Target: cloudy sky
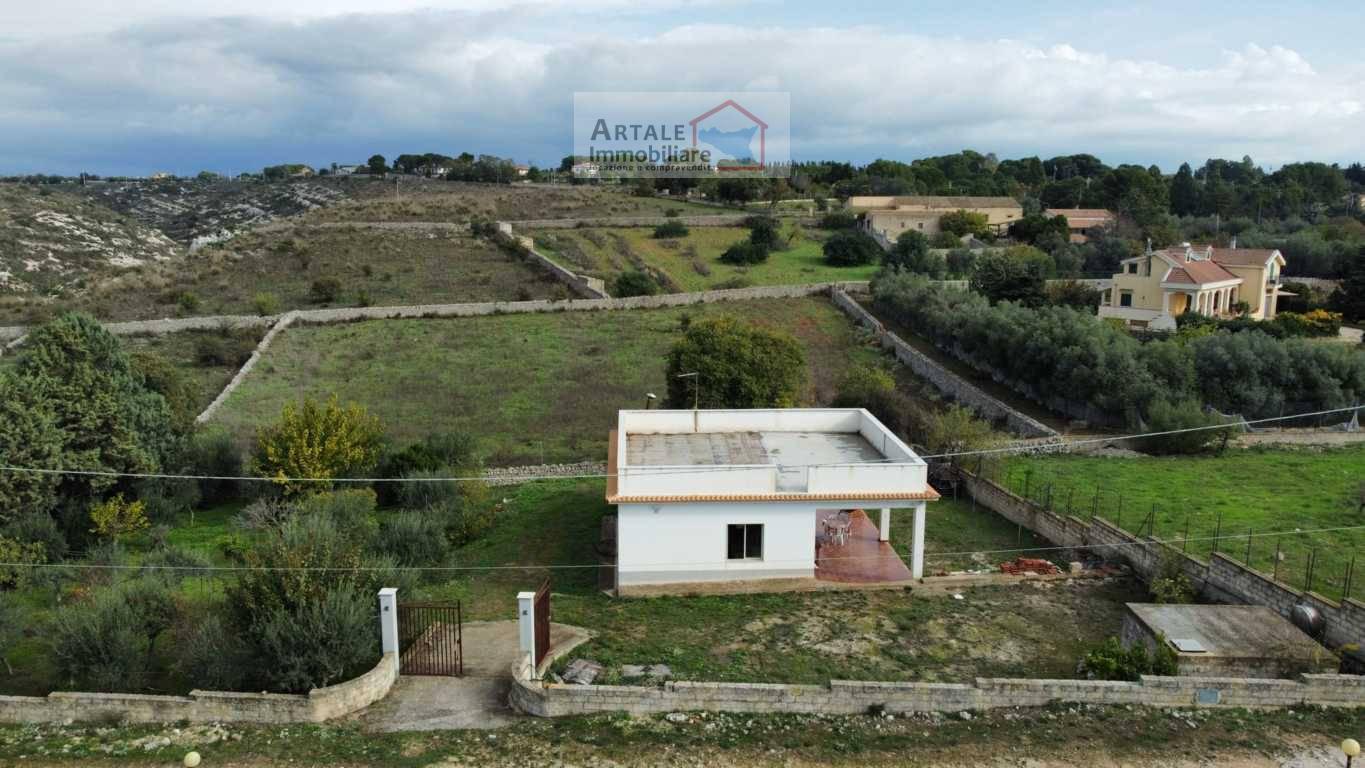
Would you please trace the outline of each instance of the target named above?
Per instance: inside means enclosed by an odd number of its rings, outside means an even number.
[[[486,152],[549,165],[570,151],[574,91],[790,91],[794,159],[909,159],[968,147],[1006,157],[1091,152],[1110,162],[1156,163],[1171,171],[1180,161],[1249,155],[1267,167],[1305,158],[1346,163],[1365,159],[1365,63],[1358,40],[1365,14],[1358,3],[1176,2],[1098,4],[1085,2],[980,3],[976,2],[778,2],[774,0],[566,0],[550,3],[487,0],[118,0],[50,0],[0,5],[0,172],[192,173],[202,169],[235,172],[278,162],[358,162],[375,152]]]

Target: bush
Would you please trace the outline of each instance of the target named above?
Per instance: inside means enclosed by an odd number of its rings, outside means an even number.
[[[661,287],[652,275],[644,271],[632,269],[620,273],[612,282],[611,294],[618,298],[655,295],[660,292]]]
[[[1067,280],[1058,282],[1046,284],[1045,291],[1046,299],[1049,304],[1055,306],[1065,306],[1091,313],[1096,313],[1102,294],[1088,285],[1075,280]]]
[[[256,314],[262,316],[270,316],[279,314],[281,308],[281,303],[279,299],[275,294],[268,292],[259,292],[254,295],[252,301],[252,305]]]
[[[21,542],[0,536],[0,592],[22,588],[29,582],[35,570],[41,570],[29,566],[41,564],[47,560],[43,544],[39,542]]]
[[[402,478],[419,471],[433,471],[447,467],[462,468],[458,474],[476,474],[480,469],[475,454],[475,442],[470,435],[463,433],[437,433],[427,437],[421,442],[411,444],[398,451],[386,452],[380,464],[377,477],[386,478]],[[386,505],[398,504],[403,483],[377,483],[379,504]]]
[[[443,562],[450,552],[450,542],[447,538],[444,523],[433,508],[421,511],[410,510],[388,515],[380,522],[374,548],[377,552],[391,556],[401,567],[424,567],[437,565]]]
[[[342,535],[357,546],[364,547],[371,541],[376,530],[375,514],[377,505],[377,495],[372,489],[364,487],[346,489],[310,495],[299,499],[294,505],[294,513],[299,516],[325,519],[338,529]]]
[[[202,553],[179,547],[164,547],[147,553],[142,559],[142,569],[150,575],[172,583],[177,583],[190,576],[205,575],[212,564]]]
[[[140,579],[97,591],[89,602],[75,604],[60,610],[54,619],[52,628],[54,661],[63,683],[76,689],[99,692],[141,690],[149,684],[153,673],[153,649],[157,636],[173,623],[175,607],[168,588],[161,581]]]
[[[766,261],[769,255],[769,248],[759,246],[747,241],[741,241],[730,246],[720,255],[719,261],[726,264],[742,266],[756,264]]]
[[[945,258],[948,274],[955,278],[968,278],[974,270],[977,258],[977,252],[966,248],[954,248],[947,253]]]
[[[252,469],[256,474],[273,479],[288,495],[329,490],[330,485],[322,482],[291,481],[287,478],[329,478],[363,474],[372,470],[379,459],[382,431],[379,422],[358,405],[342,406],[334,395],[325,405],[319,405],[310,398],[305,398],[300,405],[286,404],[278,423],[259,429]]]
[[[927,239],[918,231],[908,231],[900,235],[891,251],[885,254],[884,261],[887,266],[912,273],[921,274],[935,280],[940,280],[946,275],[947,267],[945,258],[941,255],[930,251]]]
[[[148,520],[155,524],[169,525],[198,506],[201,500],[200,488],[195,480],[173,479],[149,479],[137,483],[137,493],[139,501],[143,503]]]
[[[1021,250],[1009,249],[1013,251],[987,253],[978,258],[970,279],[970,289],[985,296],[993,303],[1004,301],[1013,301],[1029,307],[1037,307],[1045,303],[1045,289],[1048,272],[1041,260],[1030,258]]]
[[[827,239],[822,247],[825,261],[832,266],[858,266],[876,263],[883,255],[883,250],[873,237],[859,230],[845,230],[836,232]]]
[[[857,218],[852,212],[845,210],[837,210],[828,212],[821,216],[817,224],[820,229],[834,230],[851,229],[857,226]]]
[[[762,215],[748,216],[744,221],[744,226],[750,229],[749,242],[751,246],[764,249],[766,253],[780,248],[780,234],[778,222],[773,217]]]
[[[179,308],[187,313],[194,313],[200,308],[201,302],[199,297],[191,291],[186,290],[178,293],[176,297],[176,303]]]
[[[67,541],[55,520],[48,514],[41,512],[28,512],[17,516],[0,529],[0,537],[4,537],[22,544],[36,543],[41,545],[45,561],[54,563],[63,559],[67,552]]]
[[[328,304],[336,302],[341,294],[343,288],[339,279],[328,277],[318,279],[313,281],[310,288],[310,298],[314,303],[323,304]]]
[[[929,242],[934,248],[943,249],[952,249],[962,247],[962,241],[960,237],[950,232],[942,231],[933,236]]]
[[[907,417],[913,406],[897,392],[895,378],[884,369],[868,365],[854,365],[847,369],[837,387],[837,393],[830,407],[843,408],[865,408],[895,434],[905,434]]]
[[[195,355],[198,365],[206,367],[226,367],[239,368],[249,359],[257,344],[256,340],[249,334],[228,330],[218,332],[201,333],[195,339]]]
[[[121,493],[105,501],[95,504],[90,511],[91,531],[102,538],[117,541],[136,534],[150,527],[150,522],[147,516],[144,501],[125,501]]]
[[[1103,680],[1138,682],[1143,675],[1174,676],[1177,672],[1176,654],[1169,647],[1164,636],[1159,635],[1156,639],[1156,651],[1150,651],[1145,643],[1137,642],[1125,649],[1116,637],[1110,637],[1084,655],[1082,666],[1088,678]]]
[[[1230,437],[1232,428],[1214,429],[1198,429],[1205,427],[1212,427],[1225,423],[1224,419],[1216,413],[1205,413],[1195,400],[1186,400],[1174,403],[1166,400],[1159,400],[1151,405],[1145,431],[1162,432],[1189,429],[1198,430],[1141,439],[1138,444],[1143,452],[1155,454],[1190,454],[1202,452]]]
[[[663,239],[680,238],[688,236],[689,230],[687,226],[682,221],[667,221],[660,225],[656,226],[651,236],[656,239]]]
[[[803,349],[792,336],[758,327],[730,316],[717,316],[694,321],[669,351],[667,366],[668,405],[672,408],[691,408],[695,391],[701,408],[757,408],[790,407],[795,404],[806,382],[806,365]],[[679,378],[680,374],[696,372],[698,377]]]
[[[363,673],[379,656],[379,647],[371,595],[352,590],[334,589],[326,592],[317,599],[271,608],[261,615],[253,630],[259,653],[260,669],[266,688],[280,692],[302,693],[349,679]]]
[[[1167,550],[1162,556],[1157,574],[1153,578],[1149,586],[1153,601],[1160,604],[1191,604],[1195,598],[1195,589],[1181,566],[1181,556]]]
[[[481,538],[492,528],[496,520],[496,508],[486,494],[480,497],[463,497],[460,504],[447,503],[441,508],[432,510],[434,514],[444,515],[446,535],[455,546],[463,546]]]
[[[221,617],[211,612],[205,612],[188,623],[187,629],[175,644],[176,669],[198,689],[232,691],[241,689],[248,678],[248,671],[254,666],[249,649]]]
[[[182,460],[189,474],[220,478],[243,476],[243,465],[242,456],[232,438],[224,428],[215,426],[203,428],[193,434],[186,442],[183,451]],[[240,480],[200,479],[199,484],[202,499],[211,503],[223,501],[237,497],[240,493]]]
[[[984,236],[991,231],[987,214],[960,209],[942,215],[939,220],[939,226],[941,230],[960,237],[968,234]]]

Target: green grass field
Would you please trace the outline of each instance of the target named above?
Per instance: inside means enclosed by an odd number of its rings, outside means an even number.
[[[1065,511],[1069,500],[1076,515],[1089,516],[1098,496],[1099,515],[1131,531],[1151,529],[1155,537],[1181,544],[1188,524],[1188,552],[1203,557],[1213,551],[1217,534],[1217,550],[1242,561],[1247,557],[1248,532],[1252,533],[1250,563],[1261,572],[1274,573],[1277,545],[1283,556],[1278,569],[1281,580],[1300,588],[1306,586],[1306,564],[1311,552],[1317,551],[1313,590],[1335,598],[1343,594],[1345,569],[1356,554],[1365,550],[1365,528],[1306,533],[1296,531],[1365,527],[1361,509],[1365,480],[1365,445],[1338,449],[1293,448],[1232,450],[1221,456],[1172,457],[1124,459],[1071,456],[1017,458],[1007,461],[1000,477],[1019,493],[1027,487],[1030,497],[1045,501],[1050,483],[1052,507]],[[1352,596],[1365,596],[1364,572],[1355,577]],[[1146,522],[1155,509],[1155,523]]]
[[[801,284],[869,280],[881,266],[833,267],[824,262],[822,247],[824,232],[792,222],[782,224],[782,235],[790,238],[788,247],[772,253],[765,263],[749,266],[734,266],[721,263],[718,258],[729,246],[748,237],[748,229],[736,227],[692,227],[686,237],[675,239],[654,239],[651,228],[597,228],[531,231],[538,248],[575,270],[610,282],[624,270],[646,268],[665,277],[665,291],[689,292],[746,285]]]
[[[644,406],[646,392],[665,394],[664,355],[682,332],[682,319],[730,313],[792,334],[804,345],[810,374],[804,403],[827,403],[848,364],[872,361],[878,356],[843,315],[823,298],[709,304],[662,310],[496,315],[477,318],[386,320],[337,325],[292,328],[280,335],[262,361],[215,418],[246,443],[257,427],[276,420],[284,404],[308,395],[322,399],[335,392],[343,400],[362,404],[381,419],[390,437],[403,443],[437,431],[465,431],[473,434],[491,464],[517,464],[605,458],[606,439],[618,409]]]

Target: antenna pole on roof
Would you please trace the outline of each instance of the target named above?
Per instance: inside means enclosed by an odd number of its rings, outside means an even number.
[[[693,379],[694,387],[694,432],[697,428],[697,413],[699,410],[699,391],[700,381],[699,372],[694,371],[686,373],[678,374],[675,378],[689,378]]]

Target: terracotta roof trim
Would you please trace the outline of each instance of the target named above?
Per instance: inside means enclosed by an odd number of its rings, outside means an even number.
[[[930,487],[920,492],[899,492],[895,493],[877,492],[823,493],[720,494],[677,494],[626,496],[610,494],[605,498],[609,504],[633,503],[721,502],[813,501],[856,501],[937,500],[941,495]]]

